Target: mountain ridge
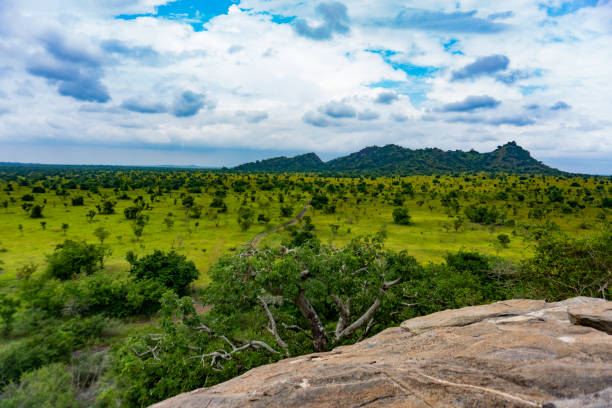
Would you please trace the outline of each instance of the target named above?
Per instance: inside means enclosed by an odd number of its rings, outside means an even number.
[[[369,146],[351,154],[324,162],[314,153],[308,153],[289,158],[283,156],[247,163],[232,168],[232,170],[242,172],[293,172],[316,173],[327,172],[347,174],[402,175],[489,172],[528,174],[562,175],[567,173],[548,166],[533,158],[529,152],[513,141],[497,147],[493,152],[480,153],[474,150],[466,151],[459,150],[445,151],[437,148],[411,149],[392,144],[381,146]]]

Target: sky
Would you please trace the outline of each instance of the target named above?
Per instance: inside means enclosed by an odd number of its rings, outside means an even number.
[[[0,161],[81,164],[233,166],[250,160],[315,151],[326,160],[372,146],[392,143],[411,148],[433,147],[487,152],[513,139],[546,164],[568,171],[612,175],[612,0],[403,1],[395,0],[307,1],[271,0],[0,0]]]

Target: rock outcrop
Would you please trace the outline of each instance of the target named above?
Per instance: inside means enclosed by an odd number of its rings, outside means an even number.
[[[397,328],[388,329],[371,338],[351,346],[340,347],[330,352],[303,356],[256,368],[239,377],[213,387],[193,391],[156,404],[154,408],[249,407],[551,407],[612,407],[612,337],[609,333],[612,322],[612,302],[588,298],[576,298],[551,304],[536,300],[511,300],[492,304],[445,311],[409,320]]]

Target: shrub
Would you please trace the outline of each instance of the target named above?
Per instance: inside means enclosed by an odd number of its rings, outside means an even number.
[[[0,350],[0,384],[6,384],[13,381],[17,381],[24,372],[30,371],[51,363],[68,360],[72,351],[83,346],[92,340],[99,338],[106,323],[106,319],[97,316],[86,318],[72,319],[57,325],[47,323],[42,331],[21,342],[13,344]]]
[[[322,194],[318,193],[313,196],[311,200],[311,204],[314,209],[319,210],[324,209],[327,205],[329,201],[328,197]]]
[[[73,198],[72,197],[71,203],[72,201],[72,206],[83,206],[84,204],[84,200],[83,196],[78,196]]]
[[[140,212],[140,208],[136,206],[131,206],[124,209],[124,214],[125,218],[129,220],[133,220],[137,218],[137,217]]]
[[[100,213],[104,215],[110,215],[115,213],[115,208],[114,210],[115,204],[115,203],[111,201],[104,201],[101,208]]]
[[[521,277],[530,295],[553,301],[579,296],[599,297],[612,300],[612,235],[612,231],[608,230],[598,235],[593,235],[586,238],[573,239],[559,232],[546,233],[537,243],[535,256],[523,265]]]
[[[402,207],[401,207],[394,209],[392,214],[394,222],[395,223],[401,225],[410,225],[411,223],[411,217],[407,209]]]
[[[31,210],[30,213],[30,218],[36,219],[41,218],[43,217],[42,210],[42,206],[38,205],[34,205]]]
[[[102,267],[104,258],[107,254],[105,249],[101,245],[89,244],[85,242],[76,242],[71,240],[67,240],[62,244],[57,245],[56,249],[53,254],[47,255],[48,268],[47,271],[52,276],[64,280],[72,278],[75,275],[84,272],[87,274],[91,274]]]
[[[12,383],[7,386],[0,398],[0,406],[7,408],[36,407],[47,408],[76,408],[82,406],[75,397],[75,390],[72,384],[73,378],[66,365],[61,363],[54,363],[23,375],[19,383]]]
[[[288,217],[292,216],[293,212],[293,210],[291,206],[281,206],[280,210],[281,216],[282,217]]]
[[[132,252],[128,252],[127,259],[131,266],[130,273],[139,280],[152,280],[160,283],[166,287],[172,289],[179,295],[186,295],[190,283],[198,278],[199,273],[192,261],[188,261],[185,256],[177,254],[174,250],[166,253],[156,249],[153,254],[147,255],[139,260]]]
[[[510,242],[510,239],[508,235],[506,234],[499,234],[497,237],[498,241],[501,245],[502,247],[506,248]]]
[[[473,205],[465,208],[464,212],[467,218],[472,222],[487,225],[496,223],[499,216],[497,209],[494,207],[489,208],[489,207]]]

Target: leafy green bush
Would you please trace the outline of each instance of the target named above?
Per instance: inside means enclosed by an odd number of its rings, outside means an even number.
[[[72,375],[68,370],[66,365],[61,363],[54,363],[23,375],[19,383],[12,383],[8,385],[0,396],[0,405],[5,408],[39,407],[42,408],[76,408],[82,406],[75,397],[75,390],[72,384]]]
[[[487,225],[496,223],[498,219],[499,215],[498,211],[495,207],[491,207],[472,205],[465,208],[464,212],[467,218],[472,222]]]
[[[78,274],[83,272],[87,274],[91,274],[102,267],[104,258],[108,252],[101,246],[94,244],[89,244],[85,242],[77,242],[70,240],[65,240],[63,244],[57,245],[55,252],[47,256],[48,267],[47,271],[52,276],[64,280],[69,279]]]
[[[601,233],[584,238],[571,238],[559,232],[550,232],[543,235],[537,243],[535,256],[523,265],[521,276],[523,283],[527,288],[530,296],[538,297],[553,301],[565,299],[569,297],[580,296],[601,297],[612,301],[612,231],[609,229]]]
[[[68,360],[72,351],[83,346],[93,339],[99,338],[106,323],[105,319],[99,316],[88,317],[68,320],[59,324],[55,324],[51,321],[47,322],[43,330],[21,342],[13,344],[0,350],[0,385],[6,384],[13,381],[17,381],[23,373],[39,368],[50,363]]]
[[[42,211],[43,207],[39,205],[34,205],[30,211],[30,218],[36,219],[44,217],[43,216]]]
[[[72,197],[71,204],[72,202],[72,206],[83,206],[84,204],[84,200],[83,196],[78,196],[73,198]]]
[[[160,283],[166,287],[175,290],[178,295],[185,295],[191,282],[198,278],[199,272],[192,261],[188,261],[185,256],[177,254],[174,250],[167,253],[156,249],[153,254],[147,255],[139,260],[132,252],[128,252],[127,259],[131,266],[130,273],[139,280],[152,280]]]
[[[400,207],[394,209],[392,214],[394,222],[395,223],[399,225],[410,225],[411,223],[411,217],[408,210],[406,208]]]

